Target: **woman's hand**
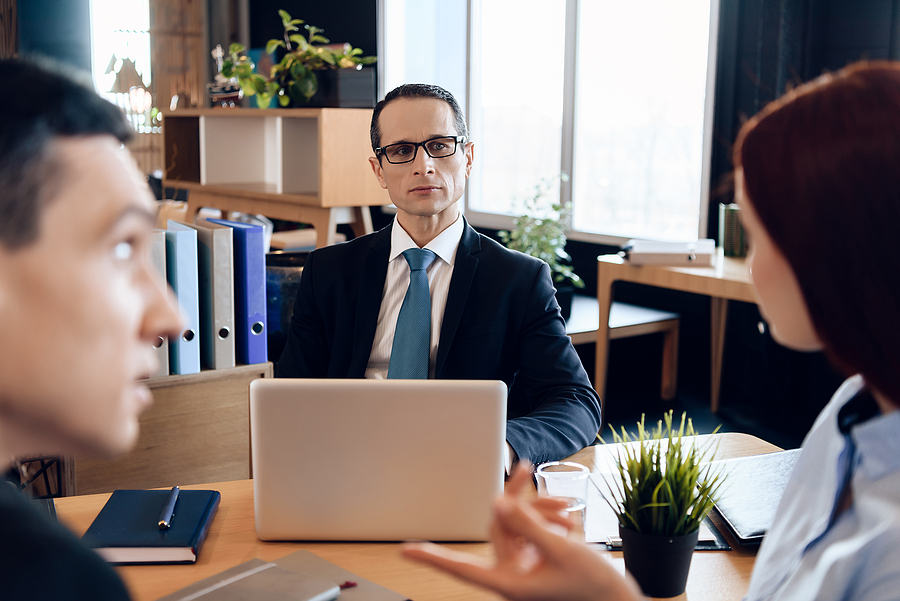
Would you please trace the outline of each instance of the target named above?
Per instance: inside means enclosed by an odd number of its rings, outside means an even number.
[[[530,503],[520,500],[520,493],[531,480],[531,469],[520,464],[507,484],[506,493],[495,503],[495,518],[490,530],[496,559],[494,566],[485,566],[478,558],[429,543],[412,543],[404,545],[402,553],[405,557],[434,566],[466,580],[493,590],[512,600],[537,600],[550,599],[567,601],[618,599],[644,599],[632,578],[621,576],[609,562],[583,543],[566,539],[565,532],[573,524],[559,513],[567,504],[551,498],[540,498]]]

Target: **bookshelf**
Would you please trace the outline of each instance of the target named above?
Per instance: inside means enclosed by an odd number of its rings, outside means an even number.
[[[372,173],[367,159],[373,155],[368,138],[372,109],[327,108],[309,109],[220,109],[190,109],[164,113],[163,125],[164,186],[189,190],[187,220],[193,221],[201,207],[261,214],[269,217],[311,224],[316,230],[318,247],[334,243],[337,223],[350,223],[357,235],[373,231],[368,207],[391,204],[389,197]]]
[[[109,492],[115,489],[152,488],[251,478],[249,408],[249,384],[253,379],[273,377],[273,363],[243,365],[221,370],[206,370],[190,375],[173,375],[150,379],[147,383],[153,393],[154,403],[140,418],[141,429],[138,443],[132,451],[119,458],[108,460],[85,457],[70,458],[67,465],[70,472],[68,494],[86,494]]]
[[[164,186],[190,190],[185,221],[194,222],[201,207],[263,215],[314,225],[317,247],[336,242],[336,224],[350,223],[358,235],[373,231],[367,207],[391,203],[372,173],[367,159],[372,155],[368,134],[372,109],[319,108],[315,109],[182,109],[164,114],[163,138]],[[91,494],[125,488],[153,488],[250,478],[249,382],[259,377],[273,377],[272,362],[220,370],[205,370],[193,375],[171,375],[148,380],[155,403],[141,418],[141,434],[134,451],[112,461],[86,457],[66,458],[66,494]]]

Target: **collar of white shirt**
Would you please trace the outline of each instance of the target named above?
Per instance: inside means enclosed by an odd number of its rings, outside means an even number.
[[[446,263],[452,267],[454,264],[457,251],[464,229],[465,223],[460,213],[455,222],[448,227],[423,247],[432,251]],[[393,262],[404,251],[411,248],[419,248],[395,218],[391,235],[391,249],[389,262]],[[507,451],[504,457],[504,465],[506,473],[509,474],[512,465],[517,459],[515,452],[507,441],[506,446]],[[384,368],[382,378],[388,372]],[[443,293],[446,297],[446,288]]]
[[[454,265],[456,253],[464,230],[464,221],[460,213],[454,222],[423,247],[432,251],[447,264]],[[391,250],[389,258],[389,262],[394,260],[406,250],[419,247],[412,239],[395,218],[391,234]]]

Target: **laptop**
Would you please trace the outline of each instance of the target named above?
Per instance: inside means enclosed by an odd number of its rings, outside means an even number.
[[[501,381],[427,380],[259,379],[250,383],[251,442],[256,532],[261,540],[330,540],[391,541],[417,539],[440,541],[487,541],[494,500],[503,493],[507,389]]]

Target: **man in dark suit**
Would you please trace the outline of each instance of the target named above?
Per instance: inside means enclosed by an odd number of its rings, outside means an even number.
[[[473,144],[468,141],[465,120],[452,94],[436,86],[413,84],[394,89],[376,107],[372,119],[373,172],[397,208],[396,220],[381,231],[311,253],[304,268],[286,346],[276,370],[278,377],[380,378],[387,377],[430,377],[442,379],[494,379],[504,381],[509,388],[507,438],[510,464],[518,459],[539,463],[565,457],[591,443],[600,426],[600,402],[566,333],[554,294],[549,267],[540,260],[507,249],[472,229],[461,215],[458,204],[473,164]],[[405,371],[405,356],[419,343],[410,341],[408,330],[423,338],[421,371]],[[424,286],[425,308],[410,309],[415,286]],[[407,330],[404,313],[423,311],[419,324]],[[409,253],[427,255],[424,266],[415,267]]]

